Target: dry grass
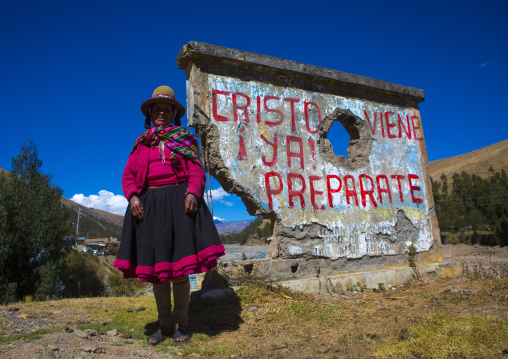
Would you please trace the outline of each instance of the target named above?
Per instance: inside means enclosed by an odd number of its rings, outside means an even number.
[[[375,352],[377,358],[410,358],[414,357],[427,358],[469,358],[477,356],[493,356],[502,352],[508,337],[508,326],[506,320],[499,321],[492,317],[475,314],[466,314],[455,317],[439,313],[431,313],[422,317],[421,323],[413,327],[409,331],[411,338],[407,340],[396,342],[390,341]]]
[[[502,278],[479,280],[436,280],[427,284],[410,283],[385,292],[350,293],[346,292],[323,296],[289,292],[281,287],[257,283],[248,283],[238,288],[235,296],[226,299],[191,302],[189,313],[193,340],[179,351],[184,357],[194,353],[202,357],[219,358],[396,358],[438,358],[503,357],[502,351],[508,348],[508,279]],[[156,329],[156,312],[153,296],[132,298],[90,298],[42,302],[18,303],[21,312],[33,317],[50,312],[64,324],[104,331],[117,328],[120,332],[133,334],[133,341],[125,345],[144,345],[144,339]],[[168,339],[156,348],[167,353],[174,352],[174,344]],[[134,311],[142,306],[147,310]]]

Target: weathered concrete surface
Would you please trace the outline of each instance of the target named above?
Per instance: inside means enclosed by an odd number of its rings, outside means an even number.
[[[442,262],[439,234],[427,166],[427,157],[418,103],[425,99],[421,90],[263,55],[192,42],[182,48],[177,59],[180,68],[187,72],[188,123],[195,128],[205,149],[205,167],[221,184],[226,191],[240,196],[250,214],[272,219],[275,239],[270,246],[270,261],[254,266],[276,279],[289,279],[288,272],[296,279],[316,276],[316,262],[321,273],[333,274],[402,267],[408,263],[407,247],[412,244],[417,248],[419,265]],[[350,135],[347,156],[341,155],[347,149],[333,148],[327,136],[332,126],[343,126]],[[297,270],[291,263],[298,260]]]
[[[236,285],[248,279],[274,281],[293,290],[317,293],[324,293],[336,290],[345,290],[359,283],[369,289],[378,288],[378,284],[382,283],[386,285],[399,285],[413,279],[418,279],[408,261],[402,262],[400,256],[382,256],[356,261],[332,261],[320,258],[306,260],[302,258],[272,260],[268,259],[262,260],[249,260],[233,262],[219,262],[217,269],[206,274],[209,278],[228,278],[231,285]],[[424,281],[434,278],[455,278],[462,275],[462,265],[458,262],[454,262],[422,264],[417,266],[418,273]],[[423,258],[419,257],[419,263]],[[220,283],[220,279],[214,281]]]
[[[313,293],[320,293],[322,294],[331,293],[337,290],[346,290],[354,286],[359,283],[369,289],[378,288],[380,282],[386,286],[393,285],[399,285],[416,278],[416,277],[411,267],[402,267],[400,268],[394,268],[364,272],[358,272],[346,274],[341,274],[329,276],[322,276],[314,278],[293,280],[285,281],[281,282],[282,285],[296,291],[301,291]],[[453,261],[448,263],[443,263],[422,265],[418,267],[419,272],[425,279],[432,278],[454,278],[459,277],[462,273],[461,266]]]

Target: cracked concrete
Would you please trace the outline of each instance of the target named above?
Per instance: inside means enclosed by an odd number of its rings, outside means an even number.
[[[355,169],[363,167],[369,164],[369,157],[371,153],[373,139],[370,135],[368,125],[364,120],[355,115],[349,110],[345,110],[337,108],[332,114],[324,118],[319,129],[319,138],[317,142],[320,153],[324,160],[335,166],[347,169]],[[328,133],[334,124],[334,121],[343,126],[350,136],[347,153],[349,160],[345,156],[336,154],[331,143],[328,139]]]
[[[251,215],[259,215],[271,219],[274,231],[269,260],[253,262],[248,273],[263,271],[276,279],[293,279],[367,270],[376,270],[407,265],[407,247],[409,242],[417,248],[416,260],[423,264],[442,262],[439,234],[427,166],[427,157],[418,105],[424,99],[422,90],[262,55],[195,42],[191,42],[182,48],[176,62],[187,74],[188,123],[195,128],[205,150],[204,163],[207,171],[216,178],[225,190],[240,197]],[[332,126],[343,126],[350,137],[346,157],[333,148],[333,138],[327,138]]]

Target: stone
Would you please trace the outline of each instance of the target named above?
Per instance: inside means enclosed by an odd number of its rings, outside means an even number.
[[[88,329],[84,330],[85,333],[92,337],[95,336],[97,336],[97,331],[92,329]]]
[[[88,338],[89,337],[88,334],[83,331],[76,329],[74,332],[76,336],[77,336],[84,339],[84,338]]]
[[[205,273],[203,280],[201,284],[201,289],[204,290],[221,288],[225,288],[229,287],[229,284],[226,278],[222,275],[216,270],[215,269],[209,271]]]
[[[207,299],[219,299],[228,296],[236,295],[234,289],[230,288],[218,288],[216,289],[209,289],[211,290],[202,289],[191,293],[191,301],[195,301]]]
[[[89,353],[94,352],[95,352],[96,349],[97,351],[97,347],[92,345],[85,345],[80,348],[83,352]]]
[[[112,337],[117,336],[118,334],[118,333],[117,329],[114,329],[106,332],[107,336]]]
[[[463,293],[467,295],[472,295],[477,293],[477,291],[475,290],[466,289],[458,288],[452,288],[450,289],[446,289],[445,292],[458,293]]]
[[[143,311],[147,308],[144,307],[140,307],[135,310],[136,312]]]
[[[131,334],[123,333],[119,336],[124,339],[131,339],[132,337],[132,335]]]
[[[267,259],[274,259],[278,258],[280,254],[279,250],[280,240],[276,237],[271,236],[273,237],[268,238],[269,242],[267,254]]]
[[[49,344],[47,347],[48,350],[53,351],[57,351],[59,350],[59,346],[57,345],[55,345]]]

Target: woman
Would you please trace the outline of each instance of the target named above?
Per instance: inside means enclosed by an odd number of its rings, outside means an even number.
[[[129,203],[124,219],[121,244],[114,266],[121,270],[126,278],[136,278],[153,284],[160,329],[148,338],[148,344],[155,345],[174,333],[174,343],[184,343],[190,339],[187,320],[190,293],[189,274],[204,272],[216,266],[218,257],[224,255],[224,248],[221,243],[211,215],[202,197],[205,185],[205,173],[199,160],[197,141],[191,132],[179,126],[186,109],[175,98],[173,90],[167,86],[159,86],[150,98],[141,105],[141,111],[146,116],[145,125],[146,131],[136,141],[128,159],[122,178],[123,192]],[[173,286],[174,308],[171,314],[171,281]]]

